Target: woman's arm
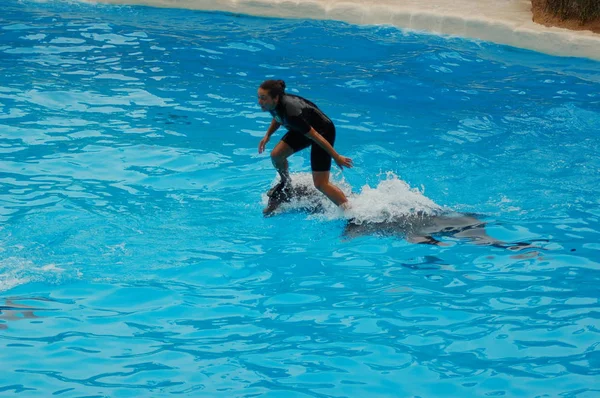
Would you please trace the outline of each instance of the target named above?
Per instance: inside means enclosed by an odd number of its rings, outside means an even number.
[[[353,163],[352,159],[339,155],[327,140],[319,133],[315,129],[311,127],[310,131],[306,134],[310,139],[314,141],[329,154],[340,168],[346,167],[349,168],[353,167]]]
[[[266,137],[270,138],[273,133],[282,125],[279,123],[273,118],[269,127],[266,133]]]
[[[269,127],[263,139],[259,142],[259,146],[258,150],[259,154],[263,152],[264,152],[267,143],[269,142],[270,138],[275,131],[282,125],[279,123],[273,118]]]

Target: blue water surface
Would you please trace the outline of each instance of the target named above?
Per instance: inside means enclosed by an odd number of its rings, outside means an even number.
[[[0,18],[0,395],[26,397],[463,397],[594,397],[600,395],[600,226],[600,62],[554,57],[494,44],[406,32],[391,27],[355,26],[333,21],[266,19],[218,13],[54,1],[4,0]],[[257,154],[257,147],[271,120],[256,104],[256,88],[266,78],[285,79],[289,91],[315,101],[337,124],[336,150],[354,159],[355,169],[332,172],[332,179],[349,194],[355,216],[367,222],[405,215],[426,207],[479,215],[489,235],[507,245],[480,245],[456,235],[440,236],[445,246],[412,244],[401,235],[345,235],[345,215],[320,198],[324,211],[315,215],[292,203],[274,217],[263,218],[264,193],[276,179],[268,154]],[[310,185],[310,154],[306,151],[289,158],[294,180]]]

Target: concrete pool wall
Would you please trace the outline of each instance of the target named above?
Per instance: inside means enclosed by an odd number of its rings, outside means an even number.
[[[532,21],[531,0],[325,0],[97,0],[92,2],[103,3],[163,7],[232,12],[260,16],[338,20],[358,24],[385,24],[407,29],[488,41],[560,56],[582,57],[600,60],[600,35],[589,31],[573,31],[565,29],[542,26]]]

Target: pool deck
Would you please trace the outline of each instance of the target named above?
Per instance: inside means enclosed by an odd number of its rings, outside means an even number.
[[[576,31],[539,25],[532,21],[531,0],[330,0],[94,0],[98,3],[122,4],[223,11],[262,16],[323,19],[339,20],[359,24],[386,24],[412,30],[488,41],[560,56],[582,57],[600,60],[600,35],[589,31]]]

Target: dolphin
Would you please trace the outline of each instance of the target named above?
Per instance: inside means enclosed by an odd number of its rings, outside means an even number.
[[[312,203],[307,203],[303,206],[300,206],[299,210],[308,212],[309,213],[318,213],[324,211],[322,205],[318,203],[320,192],[313,188],[305,185],[298,185],[290,184],[285,186],[278,184],[272,188],[267,192],[268,200],[267,206],[263,210],[263,215],[266,217],[272,216],[283,204],[288,203],[294,200]],[[302,201],[302,199],[309,199],[309,201]]]
[[[485,227],[487,223],[482,216],[472,213],[465,214],[451,211],[431,214],[421,211],[417,211],[409,214],[393,217],[384,221],[363,221],[353,218],[347,220],[344,228],[343,237],[347,239],[352,239],[364,236],[393,236],[401,238],[411,243],[441,246],[448,246],[449,244],[439,240],[438,237],[450,237],[463,239],[473,244],[491,246],[513,250],[519,250],[530,247],[541,248],[527,242],[508,243],[494,238],[487,234]],[[320,192],[309,186],[292,184],[284,188],[276,186],[268,192],[268,203],[262,213],[267,217],[273,215],[281,205],[296,200],[303,204],[298,210],[314,213],[324,212],[324,208],[319,201]]]
[[[361,222],[351,218],[346,224],[343,235],[349,239],[367,235],[388,236],[394,236],[402,238],[411,243],[441,246],[448,246],[449,244],[439,240],[438,237],[451,237],[465,240],[473,244],[491,246],[513,250],[519,250],[529,247],[535,247],[531,244],[526,242],[507,243],[494,238],[487,233],[485,227],[487,222],[481,219],[478,215],[449,212],[438,214],[429,214],[422,212],[394,217],[388,220],[380,222]]]

